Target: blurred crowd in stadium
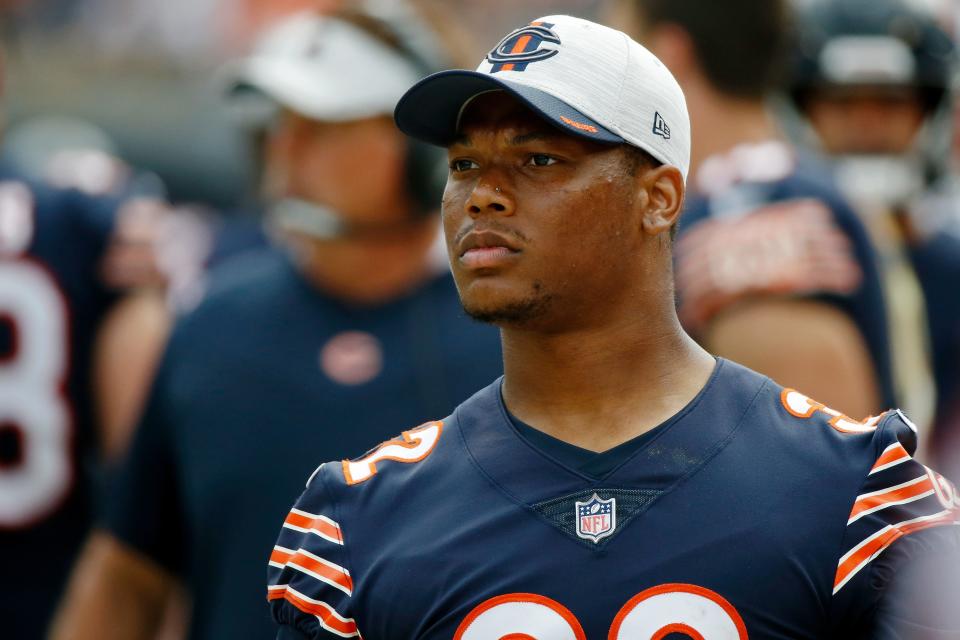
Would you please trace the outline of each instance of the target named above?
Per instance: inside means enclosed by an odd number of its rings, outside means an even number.
[[[678,309],[687,330],[712,352],[746,364],[856,419],[901,406],[918,426],[922,460],[960,481],[960,57],[960,5],[951,0],[676,0],[357,0],[2,0],[3,134],[0,153],[0,637],[9,638],[193,638],[273,637],[262,592],[265,558],[290,502],[318,462],[352,456],[430,417],[439,417],[501,373],[497,330],[465,318],[447,269],[436,218],[447,170],[442,152],[406,140],[392,124],[392,108],[404,90],[430,71],[474,66],[504,33],[540,15],[568,13],[611,24],[635,36],[670,68],[687,94],[694,139],[688,199],[675,244]]]

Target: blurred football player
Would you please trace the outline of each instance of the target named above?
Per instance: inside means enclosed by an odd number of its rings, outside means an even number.
[[[793,103],[805,117],[814,145],[830,157],[839,186],[854,203],[880,250],[891,310],[894,339],[904,345],[893,353],[898,369],[912,371],[913,394],[934,389],[915,361],[927,355],[926,344],[909,344],[929,332],[938,404],[935,437],[930,441],[932,455],[936,455],[941,438],[960,437],[960,297],[956,293],[960,275],[960,188],[949,170],[953,102],[951,86],[957,69],[955,45],[930,13],[900,0],[842,0],[814,3],[801,13],[790,86]],[[945,472],[952,465],[941,459]]]
[[[910,458],[916,432],[898,410],[859,423],[736,363],[709,355],[681,328],[675,305],[671,232],[680,215],[690,163],[691,133],[683,91],[663,64],[622,32],[566,15],[542,17],[510,33],[489,52],[476,71],[456,70],[433,74],[412,87],[399,101],[395,118],[403,132],[447,148],[450,169],[442,212],[451,265],[466,312],[501,328],[505,373],[446,416],[407,432],[356,459],[320,465],[283,523],[268,564],[268,597],[281,640],[367,637],[382,640],[662,640],[675,637],[720,640],[906,639],[931,629],[942,639],[960,634],[958,608],[907,609],[889,594],[900,572],[960,548],[960,503],[950,483]]]
[[[503,369],[496,331],[465,318],[449,271],[433,254],[438,231],[437,159],[441,186],[444,173],[440,151],[406,139],[390,118],[398,98],[429,66],[401,34],[403,28],[347,10],[332,17],[300,14],[265,35],[256,53],[238,66],[234,101],[269,98],[280,111],[264,139],[264,181],[269,221],[282,247],[235,260],[211,277],[207,298],[175,327],[127,462],[117,482],[118,500],[103,530],[89,545],[54,636],[61,639],[151,638],[171,584],[184,583],[192,599],[191,639],[269,638],[272,628],[262,595],[263,553],[274,539],[274,522],[282,517],[318,458],[339,457],[393,435],[397,422],[412,426],[425,415],[444,413]]]
[[[117,458],[126,445],[137,405],[141,402],[167,330],[167,316],[161,292],[164,280],[152,248],[165,207],[131,189],[120,189],[121,195],[94,195],[26,178],[6,165],[0,168],[0,564],[4,581],[0,607],[2,636],[18,640],[42,637],[98,507],[100,468],[104,461]]]
[[[821,167],[800,156],[784,139],[767,107],[767,99],[778,88],[787,51],[788,7],[783,0],[737,0],[721,3],[704,0],[625,0],[625,19],[642,42],[670,68],[687,94],[694,137],[689,198],[680,224],[676,251],[679,310],[683,324],[708,350],[743,363],[786,385],[802,388],[824,402],[854,416],[871,415],[896,404],[882,294],[872,247],[856,216],[821,175]]]

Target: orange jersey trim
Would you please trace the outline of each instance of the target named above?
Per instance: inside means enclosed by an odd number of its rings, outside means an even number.
[[[352,619],[343,617],[330,605],[324,602],[310,599],[286,585],[279,585],[268,588],[267,601],[283,599],[304,613],[316,616],[323,627],[344,637],[360,637],[356,622]]]
[[[852,549],[840,560],[835,578],[833,594],[835,594],[860,571],[892,544],[901,538],[912,533],[933,527],[954,524],[958,518],[954,510],[946,510],[933,515],[920,517],[893,525],[889,525],[868,538]]]
[[[886,448],[877,460],[875,464],[871,469],[869,475],[883,470],[904,462],[912,458],[904,447],[898,441]]]
[[[586,636],[581,625],[575,616],[563,605],[551,599],[537,594],[527,593],[512,593],[494,597],[485,601],[472,610],[459,626],[454,635],[454,640],[460,640],[474,621],[481,615],[487,611],[505,603],[527,603],[538,604],[550,609],[556,613],[568,623],[577,640],[586,640]],[[530,637],[523,634],[508,634],[501,637],[501,640],[524,639]]]
[[[828,424],[837,431],[848,434],[867,433],[875,431],[883,415],[870,417],[862,421],[858,421],[824,405],[793,389],[784,388],[780,394],[781,403],[786,411],[795,417],[804,419],[811,418],[815,413],[820,412],[830,417]]]
[[[659,630],[652,636],[651,640],[662,640],[669,635],[675,633],[686,635],[694,640],[705,640],[704,636],[688,625],[681,623],[674,623],[665,626]]]
[[[934,486],[929,476],[924,475],[909,482],[859,496],[855,502],[848,521],[849,524],[868,514],[887,507],[914,501],[934,494]]]
[[[745,623],[739,613],[733,605],[719,594],[709,589],[697,585],[682,583],[669,583],[650,588],[638,594],[629,600],[620,610],[615,618],[608,635],[609,640],[617,640],[620,630],[627,616],[642,602],[657,595],[673,593],[688,593],[700,596],[712,601],[720,607],[734,624],[737,630],[740,640],[747,640],[748,635]],[[677,623],[676,627],[671,630],[672,624],[660,630],[654,638],[662,638],[674,631],[685,633],[693,637],[702,639],[702,634],[693,635],[689,632],[697,633],[692,629],[681,628],[688,626]]]
[[[284,526],[298,531],[315,533],[328,540],[343,545],[343,537],[339,524],[330,519],[320,515],[311,514],[293,508],[284,521]]]
[[[343,460],[341,464],[345,479],[348,485],[355,485],[370,479],[378,473],[378,463],[385,461],[391,461],[410,464],[420,462],[433,452],[443,432],[443,421],[436,421],[427,423],[409,431],[402,432],[402,439],[384,442],[368,455],[356,461]],[[424,445],[422,452],[417,450]]]
[[[343,591],[352,596],[353,586],[352,578],[347,570],[301,549],[295,552],[275,547],[270,556],[270,562],[278,565],[289,566],[302,570],[315,577]]]

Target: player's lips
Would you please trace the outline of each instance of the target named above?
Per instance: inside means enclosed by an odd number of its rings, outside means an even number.
[[[520,249],[507,236],[491,231],[474,231],[464,236],[458,244],[458,255],[460,264],[467,269],[483,269],[501,266],[512,260],[520,253]]]

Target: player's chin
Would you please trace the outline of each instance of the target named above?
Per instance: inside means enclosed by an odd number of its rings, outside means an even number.
[[[528,326],[546,314],[551,298],[540,291],[539,285],[520,287],[512,286],[508,283],[479,280],[460,287],[461,303],[466,313],[475,320],[500,326]]]

